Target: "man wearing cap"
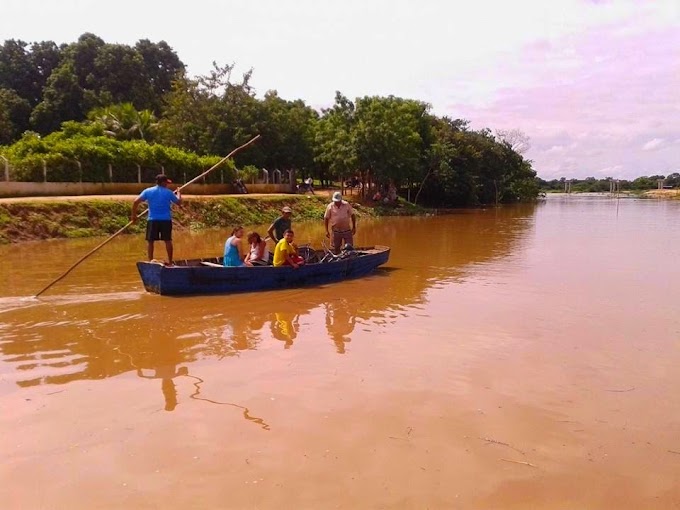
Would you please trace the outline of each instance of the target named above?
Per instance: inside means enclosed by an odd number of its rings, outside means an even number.
[[[282,215],[275,220],[271,225],[268,230],[268,235],[276,244],[284,237],[284,233],[291,228],[291,224],[292,208],[286,206],[281,209]]]
[[[157,185],[146,189],[133,201],[131,219],[132,223],[137,222],[137,210],[140,203],[148,201],[148,220],[146,229],[147,251],[149,260],[153,259],[155,240],[161,240],[165,242],[169,263],[173,264],[172,221],[171,208],[172,202],[180,206],[182,201],[179,189],[173,193],[167,186],[172,182],[165,174],[160,174],[155,177]]]
[[[333,233],[332,242],[333,249],[335,253],[339,252],[343,242],[350,245],[353,245],[353,237],[356,233],[356,218],[352,207],[348,202],[343,200],[340,192],[335,192],[332,198],[332,202],[327,206],[324,217],[326,236],[330,238],[330,229]]]

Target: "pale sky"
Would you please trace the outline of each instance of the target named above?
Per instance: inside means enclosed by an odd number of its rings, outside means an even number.
[[[274,88],[286,99],[302,99],[315,108],[331,106],[336,89],[351,97],[389,94],[430,102],[435,114],[471,120],[473,128],[520,129],[531,138],[531,148],[526,154],[542,178],[591,176],[624,178],[680,171],[680,0],[461,0],[197,0],[193,1],[159,0],[0,0],[0,40],[74,42],[83,32],[91,32],[111,43],[134,44],[138,39],[165,40],[177,53],[192,75],[208,73],[212,62],[235,63],[238,74],[254,68],[252,83],[259,96]]]

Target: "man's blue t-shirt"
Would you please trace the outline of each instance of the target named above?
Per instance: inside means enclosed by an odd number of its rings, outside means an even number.
[[[171,204],[180,202],[179,201],[178,197],[170,190],[159,185],[143,190],[140,196],[141,199],[148,202],[149,213],[148,216],[148,220],[154,221],[171,220]]]

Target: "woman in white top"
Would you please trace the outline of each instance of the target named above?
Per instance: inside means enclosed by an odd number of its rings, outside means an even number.
[[[250,248],[250,249],[245,258],[244,261],[247,266],[252,266],[269,265],[269,250],[266,241],[265,242],[257,232],[249,232],[247,238]]]

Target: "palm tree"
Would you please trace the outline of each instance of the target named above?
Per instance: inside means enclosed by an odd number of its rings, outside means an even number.
[[[158,124],[155,115],[149,110],[145,110],[137,111],[132,103],[120,103],[122,104],[111,105],[94,109],[87,115],[90,121],[102,124],[107,135],[114,137],[119,140],[128,140],[139,139],[148,141]]]

